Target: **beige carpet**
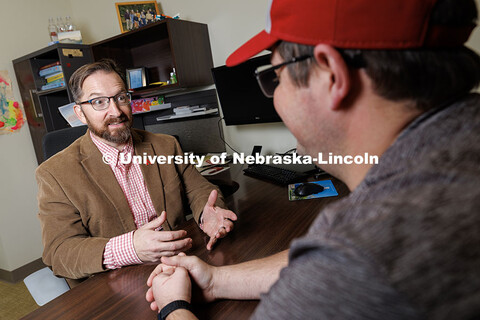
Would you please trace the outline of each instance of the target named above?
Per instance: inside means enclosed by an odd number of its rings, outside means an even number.
[[[23,281],[14,284],[6,282],[0,280],[0,320],[17,320],[38,308],[38,306],[33,299],[27,289]]]

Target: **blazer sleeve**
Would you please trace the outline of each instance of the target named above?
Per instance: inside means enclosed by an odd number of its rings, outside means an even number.
[[[41,166],[36,171],[36,177],[39,189],[38,193],[39,217],[42,227],[42,239],[44,248],[43,257],[44,263],[51,267],[55,275],[72,279],[78,279],[86,277],[92,274],[104,271],[103,262],[103,253],[106,243],[110,240],[107,238],[95,237],[91,237],[85,227],[78,211],[68,198],[57,181],[52,173]]]
[[[217,190],[218,194],[216,206],[227,209],[223,196],[219,188],[211,183],[201,175],[193,165],[189,164],[178,165],[184,183],[186,196],[194,218],[198,225],[204,207],[212,190]],[[184,154],[177,140],[175,139],[175,155],[182,155]]]

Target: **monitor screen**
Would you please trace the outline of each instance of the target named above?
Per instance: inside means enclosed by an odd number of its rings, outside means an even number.
[[[260,66],[270,64],[270,55],[265,55],[259,57],[253,58],[237,66],[233,67],[220,66],[212,69],[213,76],[216,88],[226,125],[235,125],[274,122],[280,122],[282,121],[276,112],[273,105],[273,99],[265,97],[258,84],[255,75],[256,68]]]

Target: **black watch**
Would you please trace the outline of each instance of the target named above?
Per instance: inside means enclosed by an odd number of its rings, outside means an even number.
[[[168,304],[164,307],[162,309],[158,315],[158,320],[165,320],[170,313],[178,309],[186,309],[192,312],[192,308],[190,303],[186,301],[182,300],[177,300]]]

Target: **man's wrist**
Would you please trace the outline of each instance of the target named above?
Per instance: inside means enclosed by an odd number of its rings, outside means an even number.
[[[180,320],[193,319],[197,319],[197,318],[192,311],[185,309],[177,309],[169,314],[166,318],[166,320]]]
[[[176,300],[171,302],[162,308],[158,314],[158,319],[161,320],[165,320],[169,314],[179,309],[184,309],[188,310],[192,313],[192,308],[190,303],[184,300]]]

